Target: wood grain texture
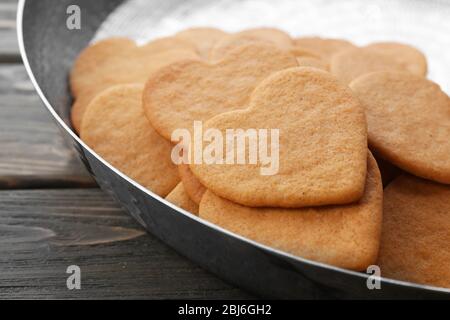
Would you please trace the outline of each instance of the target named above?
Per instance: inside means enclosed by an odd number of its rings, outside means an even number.
[[[16,27],[16,20],[17,0],[0,0],[0,62],[17,62],[21,61],[19,50],[17,42]]]
[[[66,145],[56,125],[38,97],[30,81],[23,66],[16,64],[0,64],[0,189],[25,188],[81,187],[96,185],[81,163],[74,151]]]
[[[103,298],[156,298],[211,299],[228,298],[232,299],[251,298],[248,294],[225,283],[188,261],[144,231],[111,200],[98,189],[65,189],[63,190],[0,191],[0,298],[75,298],[84,299]],[[70,265],[78,265],[81,269],[81,290],[68,290],[66,286],[66,268]]]

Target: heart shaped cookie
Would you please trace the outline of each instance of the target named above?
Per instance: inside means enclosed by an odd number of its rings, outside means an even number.
[[[76,61],[70,75],[70,81],[71,89],[75,102],[72,108],[71,117],[74,128],[78,133],[79,131],[84,112],[90,101],[99,93],[113,85],[131,83],[144,83],[151,73],[161,67],[170,63],[184,59],[194,59],[198,58],[195,47],[189,43],[180,39],[172,38],[164,38],[153,41],[143,46],[137,46],[133,41],[123,38],[113,38],[104,40],[86,48],[79,56]]]
[[[192,44],[196,47],[198,52],[203,58],[207,59],[209,56],[211,50],[220,40],[229,34],[221,30],[215,28],[203,27],[199,27],[197,28],[192,28],[188,29],[178,32],[175,36],[176,38],[181,39],[188,42]]]
[[[276,73],[263,81],[254,91],[247,109],[225,113],[215,117],[204,123],[203,132],[213,129],[222,133],[224,141],[228,139],[228,130],[255,133],[252,137],[244,137],[248,146],[251,138],[257,151],[253,152],[252,147],[236,151],[237,142],[230,149],[224,144],[223,155],[227,155],[226,163],[215,162],[210,164],[205,162],[190,164],[191,170],[204,186],[219,196],[240,204],[249,206],[298,207],[350,203],[358,200],[363,195],[366,172],[367,158],[367,135],[364,111],[358,100],[347,87],[343,85],[329,73],[313,68],[293,68]],[[236,152],[247,159],[253,156],[258,158],[252,165],[250,161],[228,161],[228,154],[234,160]]]
[[[135,84],[113,86],[95,97],[87,108],[80,134],[83,141],[108,162],[119,170],[145,187],[161,196],[165,196],[180,182],[176,166],[172,163],[170,155],[172,147],[170,143],[161,137],[157,133],[150,125],[144,114],[142,107],[142,97],[143,85]]]
[[[288,68],[298,66],[295,57],[272,46],[262,45],[250,45],[240,47],[233,51],[224,59],[212,65],[202,61],[189,60],[169,65],[155,72],[147,81],[143,97],[144,106],[146,114],[155,129],[166,139],[171,140],[172,133],[177,129],[192,128],[194,120],[203,121],[221,113],[246,107],[251,93],[258,83],[274,72]]]
[[[346,84],[348,84],[353,80],[360,76],[373,72],[382,71],[396,71],[403,72],[407,71],[407,66],[391,56],[378,51],[379,50],[373,50],[366,48],[354,48],[337,53],[332,58],[330,64],[330,72],[336,76],[340,80]]]
[[[294,40],[294,46],[299,50],[303,50],[311,53],[328,63],[333,55],[341,51],[354,48],[356,47],[348,41],[339,39],[331,39],[316,37],[302,37]]]
[[[379,257],[377,264],[380,266],[383,276],[405,281],[450,288],[450,186],[440,184],[407,175],[403,175],[394,180],[384,191],[384,203],[382,233]]]
[[[349,85],[365,108],[367,117],[369,144],[378,154],[400,168],[417,176],[443,183],[450,184],[450,99],[447,94],[443,92],[439,86],[431,81],[419,76],[404,72],[376,72],[358,78]]]
[[[280,30],[272,28],[257,28],[246,30],[225,36],[219,41],[216,44],[211,50],[209,55],[210,61],[216,61],[224,58],[225,56],[236,48],[241,46],[253,43],[262,43],[274,45],[281,50],[287,51],[292,48],[292,40],[288,34]]]
[[[95,84],[95,80],[88,78],[88,75],[93,72],[96,68],[102,68],[103,66],[108,64],[108,61],[112,60],[119,55],[124,55],[133,50],[136,46],[135,42],[127,38],[119,38],[109,38],[95,43],[82,50],[75,61],[70,74],[70,86],[71,92],[74,97],[78,96],[80,92],[84,91],[91,85]]]
[[[409,72],[421,76],[426,76],[427,72],[427,65],[426,56],[417,49],[411,46],[404,44],[392,42],[380,42],[378,43],[373,43],[365,47],[366,48],[386,55],[395,60],[399,63],[403,65],[404,69]]]
[[[241,46],[252,44],[264,43],[273,45],[284,51],[288,52],[297,57],[300,66],[309,66],[316,67],[323,70],[328,70],[327,56],[323,60],[324,55],[323,52],[311,51],[308,46],[304,48],[294,45],[293,41],[283,32],[276,29],[266,29],[254,29],[240,32],[235,34],[231,34],[225,37],[212,48],[210,54],[210,60],[215,61],[219,60],[225,56],[228,53]]]
[[[203,197],[199,209],[199,216],[226,229],[261,243],[292,254],[316,261],[327,263],[340,267],[356,270],[364,270],[376,261],[379,246],[382,216],[382,188],[380,175],[375,160],[369,155],[364,195],[358,202],[348,205],[295,209],[265,208],[252,208],[239,205],[214,195],[211,191],[207,191]]]
[[[275,28],[265,27],[256,28],[244,30],[239,32],[238,34],[243,35],[247,35],[252,36],[274,43],[277,47],[282,48],[288,48],[292,46],[292,38],[285,32],[279,29]]]

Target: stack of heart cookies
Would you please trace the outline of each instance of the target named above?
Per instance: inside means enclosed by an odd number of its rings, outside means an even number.
[[[408,45],[386,41],[358,47],[347,41],[314,37],[292,38],[281,30],[270,28],[253,29],[230,33],[211,28],[192,28],[138,47],[132,40],[120,38],[103,40],[84,49],[74,64],[70,77],[71,89],[74,99],[71,122],[83,141],[108,162],[143,186],[176,205],[223,228],[263,244],[297,256],[361,272],[374,263],[380,266],[383,276],[450,288],[450,98],[434,83],[426,78],[427,63],[423,53]]]

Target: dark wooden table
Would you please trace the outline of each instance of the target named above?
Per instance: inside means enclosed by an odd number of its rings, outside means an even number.
[[[248,294],[225,283],[178,254],[139,227],[122,209],[98,188],[75,155],[63,142],[55,125],[40,101],[27,76],[19,55],[15,28],[16,0],[0,0],[0,299],[35,298],[77,298],[90,299],[113,298],[146,298],[215,299],[228,298],[233,299],[250,298]],[[81,270],[81,290],[68,290],[66,284],[67,277],[66,270],[69,265],[78,265]]]

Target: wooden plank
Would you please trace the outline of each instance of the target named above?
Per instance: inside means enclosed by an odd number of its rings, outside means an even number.
[[[25,188],[83,187],[96,185],[73,150],[66,145],[56,125],[38,97],[22,65],[14,64],[0,64],[0,144],[1,148],[0,157],[0,189]]]
[[[21,61],[19,50],[17,42],[16,25],[16,20],[17,0],[0,0],[0,62],[17,62]]]
[[[228,298],[232,299],[251,298],[248,294],[227,284],[190,262],[144,231],[109,198],[98,189],[62,189],[54,190],[0,191],[0,299],[33,298],[77,298],[81,299],[104,298],[178,298],[189,299],[206,298],[213,299]],[[78,265],[81,270],[81,290],[68,290],[66,286],[66,268],[71,265]]]

